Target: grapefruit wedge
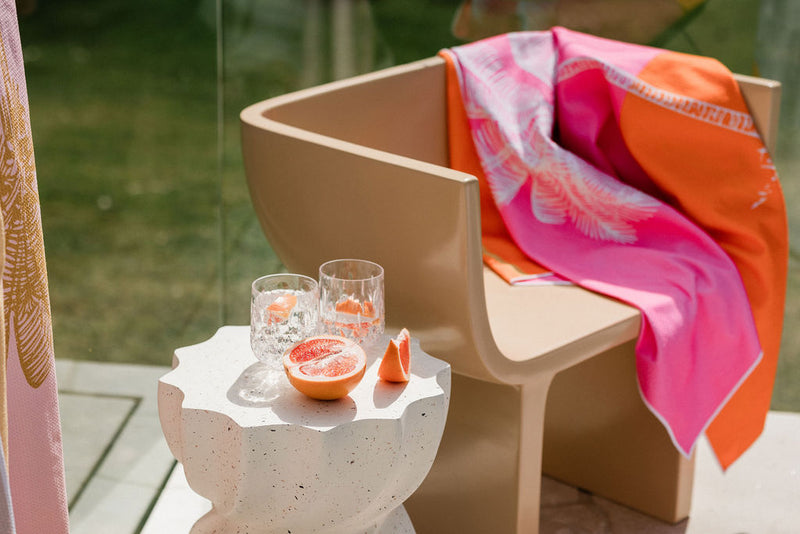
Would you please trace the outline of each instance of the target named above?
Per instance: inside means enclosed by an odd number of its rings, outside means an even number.
[[[322,400],[333,400],[346,396],[363,378],[366,366],[366,354],[358,344],[344,337],[329,335],[322,335],[305,339],[295,344],[284,352],[283,359],[284,369],[291,384],[300,392],[312,398]]]
[[[404,328],[396,338],[390,340],[381,362],[378,372],[379,377],[384,380],[391,382],[408,382],[410,375],[410,339],[409,332]]]

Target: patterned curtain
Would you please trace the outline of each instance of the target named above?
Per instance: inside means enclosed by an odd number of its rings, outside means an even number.
[[[5,464],[0,472],[0,530],[20,534],[59,534],[69,532],[60,423],[58,407],[51,320],[40,210],[22,52],[14,0],[0,0],[0,205],[2,209],[3,261],[2,283],[4,315],[0,361],[0,430]]]

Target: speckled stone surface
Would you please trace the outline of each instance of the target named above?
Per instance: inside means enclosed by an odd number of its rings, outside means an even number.
[[[283,379],[274,400],[254,400],[250,392],[263,367],[250,351],[248,326],[231,326],[222,328],[207,342],[175,350],[174,369],[159,380],[159,415],[167,444],[183,467],[191,489],[213,502],[212,510],[195,523],[192,533],[244,533],[301,532],[306,533],[415,532],[401,503],[418,487],[432,465],[445,424],[450,390],[450,366],[422,352],[417,342],[412,340],[411,380],[406,384],[390,384],[377,379],[378,363],[390,336],[386,335],[367,350],[366,376],[348,397],[334,401],[317,401],[304,396]]]

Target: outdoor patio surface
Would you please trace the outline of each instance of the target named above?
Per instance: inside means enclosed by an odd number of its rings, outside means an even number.
[[[57,360],[57,364],[71,528],[72,534],[186,534],[197,518],[210,508],[210,504],[192,492],[170,452],[161,432],[157,408],[157,380],[170,369],[163,367]],[[543,481],[541,534],[797,534],[800,527],[800,413],[770,412],[763,436],[726,474],[722,473],[704,441],[699,444],[691,519],[675,525],[668,525],[549,479]]]

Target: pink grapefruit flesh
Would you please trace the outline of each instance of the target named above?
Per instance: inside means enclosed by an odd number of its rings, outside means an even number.
[[[291,384],[299,391],[312,398],[323,400],[332,400],[344,397],[355,388],[364,376],[366,365],[366,356],[362,348],[354,342],[344,337],[328,335],[322,335],[309,338],[295,344],[284,353],[283,359],[284,369]]]

